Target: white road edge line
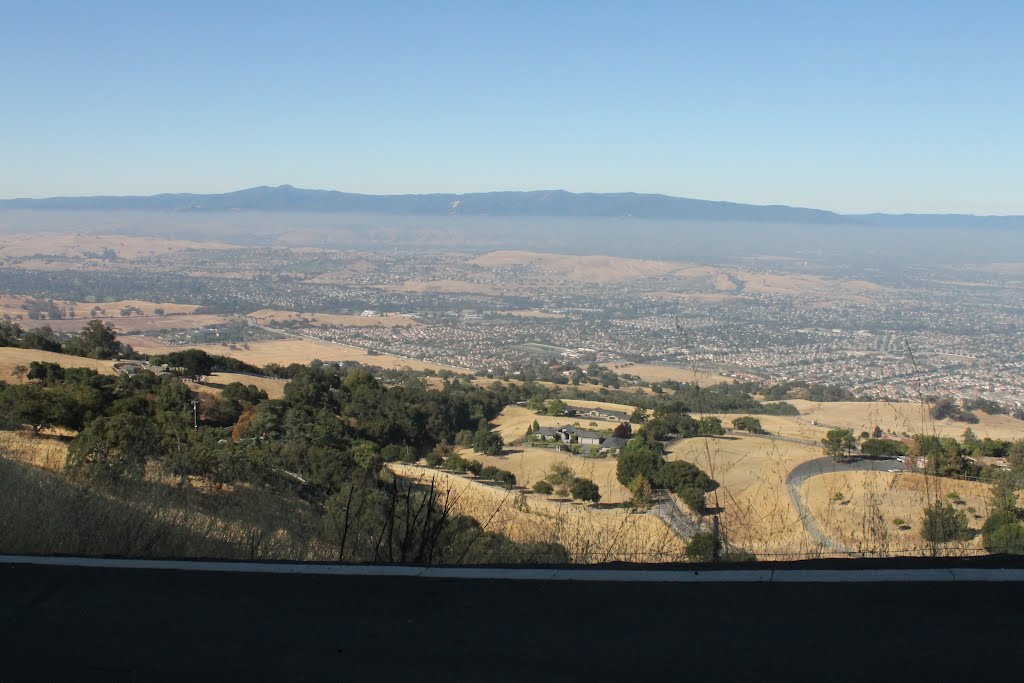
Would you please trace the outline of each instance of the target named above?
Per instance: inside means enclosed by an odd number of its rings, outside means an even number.
[[[345,565],[126,559],[78,557],[59,557],[0,555],[0,565],[22,565],[96,568],[247,573],[352,576],[405,577],[484,580],[696,583],[867,583],[890,582],[1024,582],[1024,569],[938,568],[910,569],[852,569],[846,570],[810,569],[724,569],[708,571],[667,569],[663,570],[514,568],[430,567],[386,565]]]

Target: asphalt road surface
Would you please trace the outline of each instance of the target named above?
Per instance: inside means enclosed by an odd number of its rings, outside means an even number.
[[[820,681],[937,680],[975,681],[991,675],[1016,681],[1024,655],[1024,583],[613,583],[258,574],[0,565],[0,679],[52,681],[336,680],[341,681],[642,681],[650,679],[700,681],[816,680]]]
[[[799,486],[809,478],[831,472],[860,471],[885,471],[892,470],[907,471],[904,463],[892,458],[868,457],[858,457],[845,462],[836,462],[830,457],[822,457],[802,463],[794,468],[787,476],[786,484],[790,495],[801,521],[807,531],[823,549],[838,552],[852,552],[856,550],[845,546],[828,537],[820,530],[812,513],[804,504],[799,492]]]

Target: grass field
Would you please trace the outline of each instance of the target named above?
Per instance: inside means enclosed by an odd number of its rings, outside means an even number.
[[[245,385],[253,385],[267,392],[269,399],[279,399],[283,397],[286,380],[252,376],[244,374],[228,373],[213,373],[205,378],[202,384],[190,383],[189,388],[199,392],[217,394],[227,385],[234,382],[239,382]]]
[[[658,518],[649,514],[634,514],[620,508],[603,509],[548,500],[545,496],[486,485],[467,477],[414,466],[391,463],[390,467],[398,474],[423,481],[434,479],[437,484],[448,487],[455,499],[455,511],[474,517],[489,531],[503,533],[516,540],[548,541],[560,543],[565,546],[574,562],[586,563],[616,561],[659,561],[682,560],[685,547],[681,540]]]
[[[264,324],[275,322],[282,322],[305,319],[310,321],[311,325],[325,326],[372,327],[405,327],[419,325],[417,321],[406,316],[396,315],[376,316],[340,315],[262,309],[251,313],[246,316]]]
[[[503,292],[490,284],[457,280],[444,280],[428,281],[411,280],[394,285],[374,285],[380,289],[395,292],[412,292],[459,293],[472,293],[490,296],[500,296]]]
[[[534,483],[545,478],[554,463],[567,465],[577,477],[589,479],[599,486],[602,503],[613,504],[623,503],[629,500],[631,494],[616,478],[617,461],[614,457],[596,458],[587,458],[548,448],[521,447],[511,447],[503,456],[489,456],[473,452],[469,449],[462,449],[461,454],[465,458],[478,460],[485,466],[490,465],[510,471],[516,476],[519,485],[529,488]]]
[[[0,431],[0,538],[0,546],[9,553],[92,555],[96,556],[206,558],[326,561],[332,559],[332,550],[316,536],[319,521],[306,504],[257,486],[237,485],[219,489],[194,479],[191,486],[180,487],[175,479],[162,474],[158,466],[148,467],[145,479],[102,490],[89,488],[64,471],[66,444],[53,438],[27,436],[18,432]]]
[[[527,429],[536,420],[541,427],[554,427],[569,424],[567,417],[538,415],[527,409],[519,406],[506,406],[498,416],[491,423],[507,444],[524,436]]]
[[[658,382],[669,380],[687,383],[696,382],[703,386],[725,382],[732,382],[733,378],[720,374],[680,367],[649,364],[623,363],[603,363],[602,365],[621,375],[625,374],[634,375],[648,382]]]
[[[820,425],[815,425],[795,417],[764,415],[753,415],[760,423],[769,436],[779,436],[818,442],[827,435],[828,428]],[[713,414],[721,419],[724,427],[729,430],[732,424],[732,420],[738,418],[738,414]]]
[[[284,365],[295,363],[306,364],[317,359],[327,362],[350,361],[391,369],[409,368],[415,370],[462,370],[437,364],[384,354],[371,355],[362,349],[308,339],[292,338],[248,343],[248,349],[240,347],[233,349],[224,344],[197,345],[186,347],[170,346],[149,338],[140,336],[125,336],[120,340],[131,345],[138,351],[151,354],[161,354],[186,348],[198,348],[213,354],[227,355],[260,367],[273,363]]]
[[[100,316],[96,318],[112,326],[116,333],[120,336],[130,332],[146,332],[151,333],[161,330],[193,330],[238,321],[238,317],[225,315],[207,314],[191,315],[151,316]],[[53,331],[71,333],[77,332],[89,322],[90,318],[77,318],[51,321],[44,321]]]
[[[5,235],[3,242],[0,246],[0,258],[9,257],[25,257],[37,255],[60,256],[79,258],[88,253],[101,253],[106,249],[112,249],[119,258],[128,259],[149,256],[156,256],[182,250],[238,249],[236,245],[213,242],[197,242],[161,239],[152,237],[138,237],[81,233],[35,233]]]
[[[506,443],[522,438],[525,434],[526,429],[536,420],[541,427],[553,427],[577,424],[584,428],[588,428],[597,431],[614,428],[617,423],[605,420],[595,420],[585,417],[553,416],[539,415],[521,406],[506,406],[492,423],[497,431],[501,434]],[[631,412],[633,408],[625,405],[590,401],[579,401],[573,400],[567,402],[571,405],[581,407],[593,407]],[[590,426],[593,421],[597,426]]]
[[[82,367],[96,370],[103,374],[115,374],[112,361],[92,359],[31,349],[21,349],[9,347],[0,347],[0,380],[16,384],[18,380],[11,374],[16,366],[28,366],[32,361],[56,363],[66,368]],[[187,385],[193,390],[206,393],[219,393],[222,387],[233,382],[254,385],[266,391],[270,398],[281,398],[286,381],[233,373],[214,373],[208,377],[204,384],[191,383]]]
[[[721,521],[723,529],[732,543],[766,557],[789,553],[804,554],[817,552],[816,544],[806,531],[789,496],[785,482],[789,472],[798,464],[821,456],[821,448],[749,436],[697,438],[679,440],[670,445],[667,459],[692,461],[722,485],[707,496],[708,505],[722,508]]]
[[[68,310],[75,309],[77,319],[88,320],[90,311],[94,308],[100,309],[99,318],[120,317],[120,311],[127,307],[133,307],[142,311],[144,315],[154,316],[156,308],[162,309],[165,314],[192,314],[198,306],[190,304],[163,303],[134,300],[123,300],[97,303],[54,300],[55,306]],[[20,315],[24,318],[17,322],[27,328],[44,325],[52,325],[66,321],[31,320],[27,318],[27,311],[21,306],[30,300],[41,298],[17,295],[0,295],[0,316],[9,315],[14,318]]]
[[[11,373],[16,366],[28,366],[32,361],[58,363],[63,367],[81,367],[93,369],[103,374],[114,374],[113,361],[98,360],[43,351],[32,349],[22,349],[10,347],[0,347],[0,379],[14,384],[18,381]]]
[[[800,486],[800,493],[820,529],[830,538],[850,548],[871,552],[893,552],[926,554],[931,550],[920,534],[925,508],[936,500],[949,502],[951,493],[958,495],[972,528],[978,531],[989,513],[991,486],[985,483],[955,480],[910,473],[865,472],[832,472],[808,479]],[[951,545],[956,548],[978,551],[982,550],[980,533],[974,539]],[[896,524],[894,520],[903,520],[905,529]],[[837,494],[842,496],[842,500],[836,500]]]
[[[856,434],[865,431],[871,431],[877,425],[887,432],[898,434],[924,433],[945,436],[960,437],[968,426],[980,438],[988,437],[996,439],[1024,439],[1024,422],[1004,415],[989,415],[978,412],[979,423],[974,425],[950,420],[935,421],[928,414],[927,405],[911,403],[869,402],[835,402],[819,403],[803,400],[787,400],[801,412],[800,418],[809,423],[815,421],[824,426],[835,426],[853,429]]]

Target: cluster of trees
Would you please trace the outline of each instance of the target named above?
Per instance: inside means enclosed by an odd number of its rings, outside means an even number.
[[[857,441],[852,431],[848,429],[833,429],[828,431],[825,438],[821,440],[823,451],[826,457],[830,457],[836,462],[844,462],[850,460],[857,451]]]
[[[862,440],[859,446],[863,455],[874,457],[896,457],[908,454],[909,447],[903,442],[891,439],[869,437]]]
[[[931,543],[942,543],[969,539],[973,534],[970,528],[966,512],[950,502],[936,500],[933,504],[925,508],[921,531],[922,538]]]
[[[949,437],[915,435],[908,454],[911,458],[926,458],[926,468],[930,473],[946,476],[959,475],[978,476],[992,483],[991,511],[981,530],[983,545],[990,553],[1024,555],[1024,511],[1017,505],[1017,491],[1024,482],[1024,440],[1009,441],[986,438],[978,439],[969,427],[965,431],[961,442]],[[966,512],[958,507],[964,503],[955,494],[951,494],[952,502],[937,501],[926,508],[921,532],[926,541],[938,543],[969,539],[976,533],[969,527]],[[977,462],[980,457],[1005,458],[1009,464],[1009,470],[982,465]]]
[[[197,429],[192,416],[196,397],[178,378],[161,378],[149,372],[111,376],[88,370],[36,363],[28,371],[33,380],[12,386],[0,381],[0,413],[8,426],[61,426],[78,432],[68,445],[67,471],[97,486],[127,485],[155,467],[178,477],[182,485],[199,476],[215,485],[243,482],[297,494],[320,512],[328,531],[340,544],[339,558],[393,561],[437,561],[430,549],[457,539],[474,544],[472,553],[460,552],[448,561],[474,558],[568,562],[564,548],[554,544],[516,544],[501,536],[484,533],[474,521],[454,516],[435,490],[397,481],[382,466],[387,460],[412,460],[451,444],[460,431],[480,426],[499,412],[503,399],[489,390],[456,381],[434,390],[417,384],[387,388],[365,370],[314,363],[295,375],[280,400],[271,400],[258,387],[230,384],[217,398],[201,400],[201,419]],[[444,464],[454,470],[463,469],[510,487],[516,485],[513,474],[450,454]]]
[[[913,436],[907,455],[915,462],[924,461],[926,472],[941,476],[955,476],[959,475],[976,476],[980,475],[981,467],[966,457],[968,450],[954,438],[931,435],[918,434]]]
[[[460,428],[479,424],[497,413],[499,402],[486,390],[457,382],[440,391],[401,387],[386,390],[364,370],[342,373],[332,366],[312,366],[287,385],[283,400],[270,401],[261,389],[236,383],[227,386],[219,397],[202,400],[201,429],[194,430],[191,391],[177,379],[162,380],[149,372],[115,376],[100,375],[91,370],[35,362],[27,372],[35,382],[0,387],[0,408],[8,424],[27,425],[37,432],[52,425],[81,432],[72,443],[74,464],[110,476],[135,473],[138,457],[122,458],[123,453],[148,453],[149,459],[160,461],[172,453],[175,473],[207,476],[226,482],[235,476],[259,479],[271,468],[287,471],[330,492],[362,470],[371,470],[385,460],[423,455],[440,442],[451,443]],[[238,459],[245,450],[246,468],[221,466]]]
[[[951,437],[921,434],[914,435],[909,446],[901,441],[883,438],[881,429],[877,427],[871,434],[865,432],[861,434],[859,444],[851,429],[830,429],[822,442],[824,454],[838,462],[848,460],[858,453],[875,457],[890,457],[907,456],[911,463],[924,462],[924,469],[931,474],[941,476],[964,476],[994,479],[999,476],[996,468],[979,463],[980,458],[1005,458],[1020,479],[1024,482],[1024,440],[1009,441],[988,438],[978,439],[970,428],[966,429],[961,441]]]
[[[930,409],[930,414],[932,418],[937,420],[948,419],[964,422],[970,424],[976,424],[980,421],[977,416],[967,408],[950,398],[946,397],[934,401]]]
[[[567,409],[567,404],[559,398],[552,398],[546,399],[543,394],[534,394],[526,403],[526,407],[533,412],[550,416],[560,416],[564,414]]]
[[[491,427],[486,418],[481,418],[474,432],[468,429],[460,430],[456,435],[454,441],[455,445],[470,448],[479,453],[495,456],[500,455],[504,447],[504,441],[500,434],[491,430]]]
[[[575,399],[604,401],[629,405],[649,411],[661,412],[666,402],[676,402],[704,412],[785,415],[798,415],[799,411],[791,404],[783,402],[775,403],[764,403],[753,398],[747,386],[739,383],[721,383],[705,387],[692,383],[683,383],[672,381],[662,381],[659,386],[675,389],[671,395],[664,393],[651,396],[636,390],[612,390],[605,388],[595,391],[582,386],[561,388],[559,392],[561,398],[571,400]]]
[[[652,491],[657,488],[666,489],[678,495],[694,512],[701,514],[706,511],[705,494],[716,489],[719,485],[697,466],[685,461],[665,462],[662,444],[648,433],[645,428],[640,430],[637,437],[629,441],[618,458],[616,474],[619,481],[631,490],[635,505],[649,504]]]
[[[702,436],[720,436],[726,434],[720,418],[712,416],[707,416],[696,419],[689,414],[689,409],[684,403],[677,401],[669,401],[660,407],[655,417],[646,420],[640,431],[657,440],[663,440],[672,436],[687,438]]]
[[[566,464],[556,463],[551,466],[549,473],[543,479],[535,482],[532,488],[536,492],[543,495],[557,495],[563,497],[570,496],[574,499],[586,502],[599,502],[601,497],[598,485],[589,479],[577,476]]]
[[[763,428],[759,420],[750,416],[744,416],[732,420],[732,425],[734,429],[741,431],[746,431],[753,434],[763,434],[767,433]]]
[[[33,349],[99,359],[107,359],[123,357],[136,357],[130,346],[118,342],[113,331],[99,320],[90,320],[78,334],[70,336],[63,341],[47,326],[40,327],[26,331],[14,322],[0,322],[0,346]]]
[[[909,449],[907,445],[897,440],[881,438],[882,432],[880,428],[876,427],[873,433],[864,432],[860,435],[861,443],[850,429],[833,429],[828,431],[825,438],[821,440],[824,455],[831,458],[836,462],[844,462],[849,460],[857,454],[873,457],[896,457],[908,454]]]
[[[799,380],[795,380],[766,387],[752,388],[753,391],[758,392],[767,400],[802,399],[818,402],[855,401],[857,397],[849,390],[841,386],[821,384]]]
[[[479,479],[496,482],[510,489],[516,485],[517,481],[515,476],[512,472],[493,466],[484,466],[479,460],[467,459],[452,451],[449,445],[441,444],[426,457],[427,466],[438,467],[459,474],[469,473]]]
[[[269,376],[265,370],[230,357],[216,354],[211,354],[199,349],[188,349],[161,355],[151,356],[149,360],[152,365],[165,365],[184,376],[197,379],[216,371]],[[296,375],[304,367],[296,364],[294,371]]]
[[[1020,480],[1016,474],[1003,474],[995,481],[990,515],[982,527],[982,538],[984,547],[990,552],[1000,554],[1010,554],[1019,555],[1024,554],[1024,512],[1018,507],[1016,493],[1017,484]]]

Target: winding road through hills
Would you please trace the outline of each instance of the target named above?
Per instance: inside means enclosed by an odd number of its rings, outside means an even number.
[[[892,458],[858,457],[846,462],[837,462],[829,457],[822,457],[802,463],[794,468],[787,476],[786,484],[793,503],[806,530],[823,548],[837,552],[855,552],[855,549],[839,544],[826,536],[819,528],[812,513],[805,505],[799,494],[799,485],[812,477],[828,473],[854,471],[887,471],[891,470],[908,471],[904,463]]]

